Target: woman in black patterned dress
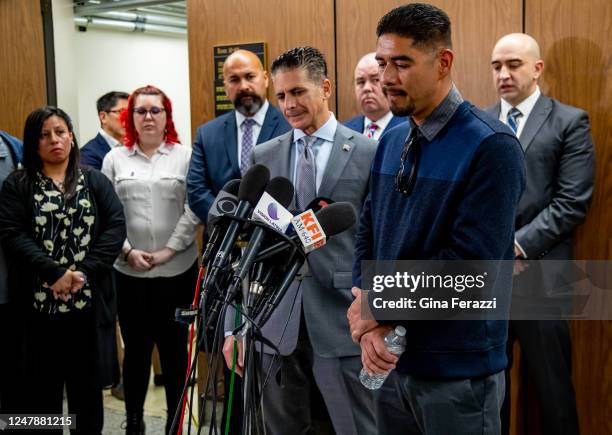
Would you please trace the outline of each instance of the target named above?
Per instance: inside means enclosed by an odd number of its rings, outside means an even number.
[[[76,428],[73,433],[102,434],[103,420],[102,387],[111,383],[114,344],[115,292],[112,280],[111,265],[120,251],[126,233],[122,207],[110,182],[100,172],[79,167],[79,153],[70,119],[66,113],[56,107],[43,107],[31,113],[25,123],[23,169],[13,172],[5,181],[0,198],[0,239],[9,262],[9,290],[15,303],[15,337],[19,338],[7,348],[11,357],[20,362],[15,378],[15,411],[32,414],[61,414],[64,386],[67,392],[68,412],[76,415]],[[27,391],[27,398],[21,397],[21,391]]]

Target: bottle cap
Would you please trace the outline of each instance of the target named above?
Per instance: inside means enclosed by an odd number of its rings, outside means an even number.
[[[402,337],[405,336],[406,332],[406,329],[402,326],[396,326],[395,329],[395,334]]]

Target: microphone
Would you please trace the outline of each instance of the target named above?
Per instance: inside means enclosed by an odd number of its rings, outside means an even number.
[[[239,179],[234,179],[227,182],[217,196],[210,209],[208,214],[207,225],[207,230],[210,236],[202,256],[202,264],[206,264],[218,243],[221,232],[224,225],[220,224],[221,219],[224,215],[233,214],[237,208],[238,202],[237,194],[241,183]],[[212,226],[212,231],[209,230]]]
[[[238,204],[234,216],[239,219],[246,219],[261,196],[270,178],[270,174],[268,168],[262,165],[256,164],[248,169],[241,182],[238,191]],[[219,271],[223,268],[243,226],[245,223],[238,220],[232,220],[228,226],[227,230],[224,237],[214,258],[207,281],[207,286],[213,284]]]
[[[253,219],[262,221],[272,227],[274,231],[284,232],[290,223],[292,216],[290,212],[285,209],[290,203],[294,195],[294,188],[291,182],[285,177],[276,177],[271,180],[256,207],[253,213]],[[232,285],[226,296],[226,302],[231,302],[240,288],[241,281],[247,276],[266,234],[269,230],[260,226],[256,226],[252,233],[248,244],[243,253],[237,269],[234,274]]]
[[[357,217],[354,207],[349,202],[337,202],[323,208],[315,214],[308,210],[300,215],[296,216],[292,222],[296,230],[296,235],[302,243],[303,252],[294,252],[289,262],[284,275],[276,291],[262,309],[260,320],[260,326],[264,325],[269,319],[273,311],[279,304],[305,261],[307,255],[314,250],[323,246],[328,238],[345,231],[355,224]],[[322,239],[324,243],[320,244]]]
[[[208,225],[213,224],[220,220],[220,217],[230,214],[234,214],[239,202],[237,195],[238,195],[239,187],[241,183],[241,179],[232,179],[226,183],[216,197],[209,210],[207,221]]]
[[[336,203],[332,199],[324,197],[316,197],[307,205],[306,210],[310,209],[314,211],[315,213],[331,204]]]

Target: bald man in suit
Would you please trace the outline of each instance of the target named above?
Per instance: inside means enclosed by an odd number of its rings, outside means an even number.
[[[355,95],[361,109],[361,115],[356,116],[348,120],[344,124],[349,128],[362,134],[377,141],[386,131],[406,121],[406,118],[393,115],[391,111],[386,97],[383,92],[379,77],[379,69],[374,52],[365,55],[360,59],[356,66],[354,74]]]
[[[572,260],[574,255],[574,230],[584,221],[593,191],[594,167],[594,156],[588,116],[583,110],[563,104],[542,94],[538,86],[538,80],[544,68],[537,41],[527,34],[509,34],[499,39],[492,53],[492,64],[494,83],[501,101],[486,111],[508,125],[517,135],[525,154],[526,176],[526,188],[521,198],[516,218],[515,248],[516,262],[515,292],[522,290],[523,259],[538,260]],[[579,429],[574,390],[571,379],[571,345],[568,325],[566,320],[540,320],[518,321],[510,320],[507,352],[510,364],[506,372],[506,396],[502,416],[504,434],[509,431],[509,376],[514,341],[518,339],[528,368],[530,380],[534,383],[539,396],[543,432],[553,434],[578,434]],[[538,292],[558,291],[556,282],[564,271],[555,271],[548,267],[540,282],[541,288],[532,290]]]

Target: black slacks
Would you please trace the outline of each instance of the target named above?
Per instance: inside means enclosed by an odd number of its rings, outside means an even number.
[[[506,372],[506,394],[501,414],[502,418],[502,434],[509,434],[510,406],[510,371],[512,364],[512,354],[514,341],[518,339],[520,344],[523,357],[527,364],[529,380],[534,383],[539,398],[543,433],[559,435],[575,435],[579,433],[579,427],[574,388],[572,384],[571,373],[571,343],[568,323],[564,320],[534,320],[532,321],[510,321],[507,348],[509,363]]]
[[[185,381],[187,362],[187,351],[188,329],[187,325],[174,321],[175,309],[181,307],[188,307],[192,301],[194,288],[197,277],[197,264],[195,263],[185,272],[174,277],[136,278],[117,272],[118,315],[125,347],[123,367],[123,377],[126,411],[131,414],[142,415],[150,376],[151,354],[155,343],[159,352],[164,382],[168,415],[167,431],[180,404],[180,397]]]
[[[94,321],[91,309],[84,312],[74,312],[52,316],[37,313],[32,314],[28,327],[28,335],[26,364],[27,372],[26,390],[29,394],[23,412],[31,414],[62,414],[63,391],[66,386],[69,414],[76,414],[76,429],[70,433],[92,435],[101,434],[103,426],[103,410],[102,389],[97,380],[95,359],[95,340],[93,332]],[[61,433],[61,430],[55,431],[38,430],[33,433]]]

